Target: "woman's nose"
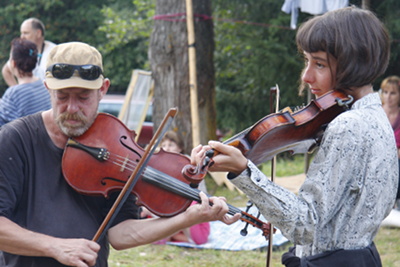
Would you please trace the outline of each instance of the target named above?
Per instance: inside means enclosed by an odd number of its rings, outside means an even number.
[[[308,84],[312,84],[314,81],[314,76],[311,69],[307,66],[303,69],[302,76],[302,81]]]

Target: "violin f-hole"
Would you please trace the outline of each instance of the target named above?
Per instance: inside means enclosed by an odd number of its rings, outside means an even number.
[[[120,139],[120,143],[126,148],[134,153],[139,157],[137,158],[141,158],[141,154],[137,151],[134,149],[133,149],[128,145],[124,143],[124,139],[125,140],[129,139],[125,136],[121,136]]]

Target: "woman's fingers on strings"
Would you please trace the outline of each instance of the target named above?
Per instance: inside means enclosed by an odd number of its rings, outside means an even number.
[[[235,223],[237,221],[241,218],[241,214],[239,213],[234,214],[233,216],[225,215],[221,221],[228,225]]]
[[[222,143],[218,141],[209,141],[209,146],[210,148],[215,150],[222,154],[227,155],[241,154],[241,153],[236,147]]]
[[[211,148],[218,152],[212,159],[213,163],[209,169],[211,172],[216,171],[224,171],[231,172],[240,173],[242,169],[244,169],[243,165],[247,165],[247,161],[242,154],[240,150],[235,147],[216,141],[210,141],[209,144]]]
[[[216,220],[222,220],[229,210],[228,206],[226,203],[226,199],[223,197],[216,197],[214,196],[209,198],[202,192],[200,192],[200,196],[202,203],[201,203],[203,206],[203,210],[207,210],[208,212],[212,214],[213,218],[211,219]]]

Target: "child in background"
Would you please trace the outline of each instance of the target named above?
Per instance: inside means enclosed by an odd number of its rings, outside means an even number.
[[[155,244],[164,244],[167,242],[182,242],[193,243],[198,245],[203,244],[207,242],[210,231],[210,226],[209,221],[205,223],[201,223],[185,229],[169,237],[169,238],[157,241]],[[168,131],[164,136],[161,142],[161,147],[164,151],[184,154],[184,143],[182,139],[178,133],[173,131]],[[154,215],[144,207],[142,207],[141,217],[154,217]],[[199,189],[205,193],[207,193],[204,180],[199,184]],[[191,205],[197,204],[194,200]]]

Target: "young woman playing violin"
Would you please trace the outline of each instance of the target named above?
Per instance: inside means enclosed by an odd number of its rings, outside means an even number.
[[[307,87],[317,98],[331,90],[341,90],[354,98],[351,109],[342,113],[329,123],[325,131],[318,151],[310,167],[305,181],[297,195],[273,183],[249,160],[235,147],[212,141],[206,146],[198,146],[192,150],[192,163],[196,164],[202,161],[206,151],[212,148],[219,152],[214,158],[210,171],[229,171],[228,178],[249,196],[252,202],[257,205],[263,215],[287,237],[296,246],[283,255],[281,263],[290,266],[382,266],[379,254],[373,242],[381,222],[389,213],[394,204],[398,179],[397,158],[394,135],[377,93],[373,91],[372,82],[385,71],[389,58],[389,41],[388,34],[383,25],[372,12],[354,7],[348,7],[315,17],[306,22],[299,28],[296,39],[299,50],[305,57],[305,67],[302,74],[303,87]]]

